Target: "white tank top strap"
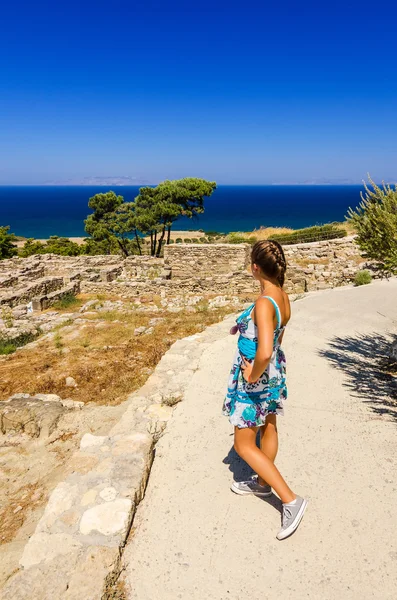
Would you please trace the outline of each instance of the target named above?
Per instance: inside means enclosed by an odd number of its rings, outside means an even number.
[[[271,297],[266,295],[260,297],[265,298],[269,300],[273,305],[275,309],[277,320],[277,329],[281,329],[282,328],[281,321],[281,312],[278,305],[274,299]]]

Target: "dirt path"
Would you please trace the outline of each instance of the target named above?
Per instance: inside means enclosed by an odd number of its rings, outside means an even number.
[[[378,363],[386,349],[388,334],[397,332],[397,279],[360,288],[341,288],[311,295],[293,305],[293,318],[285,339],[290,393],[285,417],[279,419],[281,446],[278,466],[295,491],[310,498],[310,506],[301,527],[295,535],[281,543],[274,538],[280,523],[280,504],[275,495],[269,502],[253,497],[239,497],[229,491],[230,481],[244,477],[250,472],[234,453],[231,427],[220,411],[227,377],[236,340],[227,334],[231,319],[214,328],[214,342],[203,353],[199,370],[193,376],[184,402],[179,406],[158,445],[145,500],[141,503],[134,525],[134,531],[124,553],[126,584],[129,600],[213,600],[318,599],[332,600],[369,599],[390,600],[397,597],[396,449],[397,403],[388,396],[393,384],[387,376],[379,377]]]

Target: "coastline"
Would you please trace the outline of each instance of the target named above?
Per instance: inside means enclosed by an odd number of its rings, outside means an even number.
[[[60,237],[64,237],[68,239],[72,242],[76,243],[79,245],[83,245],[86,238],[84,237],[62,236],[58,236]],[[14,243],[18,248],[22,248],[28,238],[25,238]],[[43,243],[49,242],[49,238],[32,238],[36,241]]]
[[[180,230],[171,231],[171,239],[175,239],[179,237],[199,238],[204,236],[206,234],[203,232],[198,230],[192,231]],[[70,236],[65,235],[60,237],[67,238],[67,239],[79,245],[83,245],[86,239],[91,236],[80,237]],[[15,244],[18,248],[22,248],[28,238],[22,240],[18,240]],[[32,238],[38,242],[44,243],[48,242],[50,238]],[[146,238],[146,236],[143,237]]]
[[[220,185],[204,203],[206,211],[194,220],[182,217],[176,225],[177,229],[184,232],[181,237],[189,237],[189,229],[226,233],[238,231],[252,231],[261,227],[286,227],[294,229],[343,220],[350,206],[354,207],[359,205],[361,186],[308,185],[228,186]],[[1,225],[10,226],[10,231],[21,237],[40,239],[46,239],[52,235],[76,238],[84,237],[84,221],[90,212],[87,201],[94,195],[112,187],[84,186],[42,186],[0,187],[0,201]],[[139,186],[124,186],[117,189],[127,202],[133,201],[139,191]]]

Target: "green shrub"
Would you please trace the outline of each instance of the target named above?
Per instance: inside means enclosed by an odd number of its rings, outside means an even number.
[[[8,355],[16,351],[17,347],[14,343],[2,338],[0,338],[0,355]]]
[[[205,312],[204,313],[208,312],[209,308],[209,305],[208,300],[202,300],[202,301],[196,304],[195,307],[196,312],[201,313]]]
[[[175,243],[183,243],[183,242],[182,238],[176,238]]]
[[[276,241],[283,245],[287,245],[301,243],[308,243],[316,241],[328,240],[345,237],[348,233],[344,230],[338,228],[331,224],[328,224],[320,226],[315,226],[298,230],[291,233],[281,234],[275,234],[270,236],[269,239]]]
[[[169,244],[174,244],[174,240],[172,238],[169,240]]]
[[[192,243],[192,240],[190,238],[184,238],[184,243],[190,243],[188,244]]]
[[[384,184],[380,188],[369,176],[369,184],[372,190],[365,184],[365,194],[361,194],[361,202],[355,211],[349,209],[348,217],[350,222],[355,228],[357,232],[356,242],[366,257],[377,261],[377,265],[386,275],[397,274],[397,185],[393,188],[389,185]]]
[[[32,332],[24,332],[19,335],[11,341],[6,337],[0,336],[0,355],[7,355],[15,352],[17,348],[21,347],[33,341],[43,332],[39,329],[36,333]]]
[[[1,309],[1,317],[3,321],[5,326],[8,328],[12,328],[14,323],[14,319],[12,313],[11,308],[7,306],[3,306]]]
[[[238,232],[231,232],[225,237],[224,241],[225,243],[236,244],[244,243],[253,244],[257,241],[257,238],[253,236],[248,236],[242,233]]]
[[[84,253],[84,248],[76,243],[66,238],[56,236],[52,236],[44,243],[43,243],[30,237],[25,243],[23,247],[19,252],[19,256],[24,257],[39,254],[46,254],[50,253],[65,256],[77,256]]]
[[[372,277],[371,273],[367,270],[361,270],[356,273],[354,280],[354,285],[357,286],[365,285],[371,283],[372,279]]]
[[[61,309],[65,309],[73,307],[76,307],[82,304],[82,301],[74,296],[72,293],[68,293],[58,300],[59,301],[54,302],[53,307],[57,310]]]
[[[0,226],[0,259],[7,259],[17,255],[18,251],[14,243],[17,239],[15,235],[9,233],[10,227],[8,226]]]
[[[199,240],[200,243],[206,243],[208,242],[207,238],[203,237],[200,237]]]
[[[38,254],[45,254],[45,246],[42,242],[32,239],[34,238],[29,238],[25,243],[23,247],[19,251],[19,257],[26,257]]]
[[[63,349],[64,345],[62,338],[58,330],[55,334],[54,339],[54,344],[57,349],[61,351]]]
[[[206,231],[205,234],[209,237],[220,237],[222,234],[216,231]]]

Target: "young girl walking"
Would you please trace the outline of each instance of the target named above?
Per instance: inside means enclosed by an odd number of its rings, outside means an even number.
[[[267,240],[257,242],[253,247],[251,257],[251,266],[253,277],[260,282],[261,290],[259,298],[237,318],[236,326],[232,328],[231,333],[239,333],[238,346],[228,382],[228,389],[223,408],[223,414],[229,417],[230,423],[235,427],[234,440],[234,448],[239,455],[257,474],[251,480],[233,483],[231,487],[232,491],[241,495],[253,494],[266,497],[271,495],[273,487],[283,503],[282,526],[276,537],[281,541],[293,533],[299,525],[307,506],[307,500],[296,495],[286,483],[274,463],[278,448],[278,440],[276,415],[283,415],[283,404],[287,397],[287,391],[285,377],[285,357],[280,345],[291,313],[288,295],[283,290],[286,263],[284,253],[279,243]],[[260,450],[256,443],[258,428],[260,432]]]

